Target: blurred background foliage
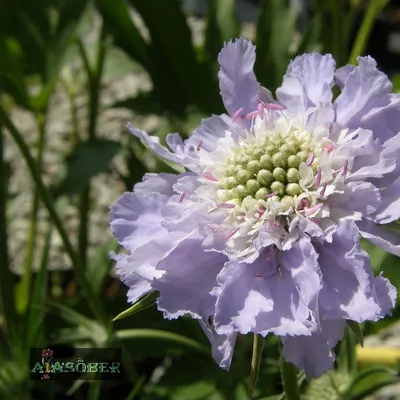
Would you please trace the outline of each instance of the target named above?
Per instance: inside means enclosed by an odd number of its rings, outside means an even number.
[[[224,43],[241,35],[257,44],[256,75],[263,85],[274,91],[280,84],[289,61],[298,54],[314,51],[333,53],[338,66],[356,62],[357,55],[371,54],[391,77],[395,92],[400,91],[400,2],[385,0],[240,0],[177,1],[172,0],[1,0],[0,5],[0,290],[1,297],[0,399],[151,399],[186,400],[247,399],[252,341],[252,336],[239,337],[231,370],[221,371],[211,358],[208,342],[196,322],[186,317],[166,322],[155,308],[154,298],[147,299],[129,312],[130,316],[111,322],[126,307],[126,289],[114,274],[108,252],[118,248],[108,229],[108,206],[140,180],[145,172],[172,172],[170,168],[147,151],[126,131],[127,120],[164,140],[168,132],[180,132],[184,137],[207,116],[224,112],[219,92],[217,55]],[[385,387],[384,398],[400,398],[398,386],[399,311],[396,307],[393,318],[360,327],[352,325],[337,351],[338,359],[335,371],[308,384],[301,373],[298,378],[304,399],[362,399]],[[29,348],[50,347],[56,351],[60,347],[122,347],[124,375],[120,381],[37,382],[29,380]],[[265,342],[260,375],[254,395],[255,399],[284,399],[280,377],[279,340],[269,336]],[[400,289],[400,263],[398,258],[366,244],[376,275],[382,271]],[[365,335],[365,349],[356,346],[356,339],[360,340]]]

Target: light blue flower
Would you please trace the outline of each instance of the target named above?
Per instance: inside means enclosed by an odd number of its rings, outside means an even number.
[[[147,174],[131,193],[126,193],[111,208],[111,229],[128,254],[113,254],[119,276],[129,286],[128,301],[133,303],[150,291],[159,290],[158,308],[166,318],[176,318],[187,313],[197,319],[212,344],[214,359],[224,368],[230,368],[236,334],[256,333],[264,336],[271,332],[282,338],[284,357],[304,370],[309,378],[323,374],[335,361],[332,349],[342,337],[346,321],[375,321],[389,314],[395,302],[396,291],[386,278],[373,276],[368,254],[359,246],[361,236],[387,251],[400,256],[400,236],[382,226],[400,218],[400,95],[391,94],[391,83],[370,57],[359,57],[357,66],[346,66],[335,71],[335,62],[331,55],[305,54],[291,62],[275,100],[270,92],[258,83],[254,74],[255,48],[249,41],[239,39],[225,45],[219,56],[221,95],[229,115],[211,116],[184,142],[178,134],[167,135],[168,150],[160,145],[158,138],[130,126],[131,132],[161,157],[184,166],[187,171],[179,175],[165,174]],[[337,83],[342,93],[333,101],[332,88]]]

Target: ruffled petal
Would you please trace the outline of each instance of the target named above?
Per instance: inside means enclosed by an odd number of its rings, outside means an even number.
[[[309,334],[310,314],[309,304],[315,307],[315,295],[320,288],[319,277],[316,271],[316,255],[309,243],[303,241],[296,244],[287,252],[283,252],[282,259],[282,265],[278,271],[277,250],[273,246],[264,252],[251,264],[228,262],[217,278],[220,287],[213,292],[219,298],[217,299],[214,323],[219,333],[225,333],[233,329],[243,333],[253,332],[265,335],[270,332],[280,335],[290,335]],[[308,274],[308,282],[303,278]]]
[[[391,95],[392,85],[386,74],[377,69],[375,60],[368,56],[366,57],[358,57],[358,66],[348,75],[342,92],[335,101],[336,107],[337,122],[351,129],[362,128],[373,130],[375,136],[379,138],[383,142],[398,133],[398,121],[400,117],[400,95]]]
[[[161,226],[161,211],[169,199],[167,196],[156,193],[147,194],[133,193],[126,192],[122,196],[110,209],[110,224],[112,232],[120,244],[132,252],[142,245],[156,238],[166,234],[168,232]]]
[[[332,88],[334,84],[334,78],[335,62],[331,55],[323,55],[316,53],[312,53],[296,57],[290,64],[284,77],[282,86],[276,92],[278,101],[287,108],[289,112],[296,114],[304,113],[308,108],[315,107],[320,108],[325,106],[331,102],[332,98]]]
[[[343,193],[335,193],[329,196],[327,203],[330,208],[330,217],[337,221],[341,221],[345,219],[350,219],[358,221],[362,219],[362,218],[375,212],[381,203],[380,191],[373,185],[367,182],[348,182],[343,189]]]
[[[192,156],[193,152],[190,154],[185,154],[184,152],[180,152],[176,154],[172,153],[166,148],[159,143],[159,138],[156,136],[150,136],[145,132],[133,127],[130,123],[127,126],[131,133],[140,139],[140,140],[146,147],[150,149],[160,157],[163,159],[171,161],[175,163],[183,166],[181,172],[183,172],[185,167],[195,171],[197,166],[196,160]],[[183,147],[183,141],[178,139],[179,135],[174,134],[173,136]],[[178,144],[174,145],[178,147]]]
[[[153,281],[153,287],[160,292],[160,296],[158,300],[158,309],[164,312],[164,317],[171,319],[177,318],[185,314],[189,314],[194,318],[208,318],[214,311],[215,298],[210,293],[212,289],[216,286],[216,276],[221,270],[227,258],[220,253],[206,252],[202,250],[201,245],[203,238],[194,233],[191,233],[178,243],[178,244],[171,252],[158,263],[157,268],[158,271],[165,271],[161,278]]]
[[[389,313],[392,306],[388,310],[381,307],[389,302],[386,301],[387,295],[382,290],[378,293],[375,289],[375,281],[367,252],[361,249],[358,236],[359,232],[355,222],[347,220],[338,226],[332,243],[326,243],[319,247],[319,264],[321,269],[324,286],[320,293],[320,303],[326,312],[324,318],[331,319],[345,318],[358,322],[369,320],[374,321]],[[382,299],[377,295],[382,294]]]
[[[337,86],[342,90],[345,85],[345,83],[347,79],[350,74],[356,67],[352,65],[346,65],[346,66],[339,68],[335,71],[335,79]]]
[[[294,364],[304,371],[308,380],[323,375],[327,370],[331,369],[336,356],[331,350],[343,336],[345,325],[345,320],[325,320],[321,322],[321,330],[315,332],[310,336],[290,336],[282,337],[283,349],[283,356],[285,360]]]
[[[178,178],[184,174],[180,175],[165,173],[146,173],[143,178],[141,182],[136,183],[134,187],[134,193],[144,193],[142,194],[151,193],[157,193],[171,197],[174,194],[173,187]]]
[[[360,233],[364,238],[370,241],[370,242],[386,251],[400,257],[400,236],[397,232],[393,232],[389,230],[378,227],[371,219],[366,218],[361,221],[357,222],[357,226],[359,227]]]
[[[374,217],[375,222],[381,224],[386,224],[391,222],[400,218],[400,178],[397,178],[397,180],[387,188],[381,191],[381,204],[375,214]]]
[[[120,277],[129,288],[127,295],[128,302],[134,303],[140,298],[146,294],[153,290],[151,286],[151,281],[142,277],[137,274],[128,272],[131,268],[129,257],[127,254],[116,254],[111,251],[110,256],[116,263],[116,270],[117,274],[122,276]],[[125,276],[125,280],[121,278]]]
[[[222,138],[226,136],[226,132],[230,130],[231,126],[226,122],[219,116],[213,115],[212,117],[202,120],[200,127],[194,130],[190,138],[186,141],[188,145],[191,145],[199,151],[202,149],[208,152],[216,151],[218,139]]]
[[[400,176],[400,133],[396,134],[398,135],[392,137],[383,144],[382,157],[395,165],[391,172],[387,173],[382,180],[381,184],[386,186],[389,185]]]
[[[347,134],[338,144],[337,149],[333,154],[332,165],[336,170],[342,168],[347,159],[349,162],[349,169],[351,173],[346,177],[346,181],[371,181],[377,185],[382,184],[382,180],[376,178],[382,178],[394,170],[396,163],[395,159],[390,157],[385,157],[383,152],[384,148],[377,139],[374,139],[372,131],[362,129],[358,129]]]
[[[220,367],[226,370],[229,370],[233,355],[237,334],[236,332],[231,332],[227,334],[223,334],[221,335],[215,332],[215,331],[209,323],[203,319],[198,319],[199,323],[201,327],[205,333],[211,344],[212,348],[212,355],[214,360],[218,363]]]
[[[258,105],[257,96],[260,89],[260,85],[257,80],[253,71],[253,66],[255,62],[255,47],[250,41],[240,38],[226,44],[219,54],[218,59],[220,66],[219,77],[221,93],[225,107],[232,117],[241,107],[244,115],[256,110]]]

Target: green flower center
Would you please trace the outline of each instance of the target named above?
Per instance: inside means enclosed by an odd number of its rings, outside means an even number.
[[[271,195],[275,201],[279,201],[287,208],[294,205],[294,198],[305,191],[299,185],[300,178],[299,167],[301,163],[308,161],[316,174],[320,160],[309,158],[314,149],[311,143],[312,135],[306,131],[300,133],[296,130],[286,134],[274,133],[260,140],[239,145],[225,163],[224,177],[220,182],[220,188],[217,193],[218,199],[222,202],[233,201],[241,205],[244,198],[249,196],[257,200],[261,200]]]

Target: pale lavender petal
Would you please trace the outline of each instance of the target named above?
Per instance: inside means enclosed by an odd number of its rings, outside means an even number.
[[[206,252],[202,250],[201,245],[203,238],[194,233],[189,235],[182,241],[165,257],[157,264],[157,270],[165,272],[161,278],[153,281],[153,287],[160,292],[160,296],[158,300],[158,309],[164,312],[164,317],[171,319],[177,318],[185,314],[189,314],[194,318],[206,318],[214,313],[215,297],[210,294],[211,290],[216,286],[216,276],[221,270],[227,258],[220,253]]]
[[[332,88],[334,84],[334,78],[335,62],[331,55],[323,55],[316,53],[312,53],[296,57],[290,64],[284,77],[282,86],[276,91],[278,101],[291,112],[296,114],[303,113],[311,107],[323,107],[329,104],[332,98]]]
[[[335,80],[337,85],[341,90],[344,87],[347,79],[350,74],[356,67],[352,65],[346,65],[346,66],[339,68],[335,71]]]
[[[392,85],[386,74],[377,69],[375,60],[368,56],[358,58],[358,65],[348,76],[341,94],[336,100],[336,108],[337,122],[351,129],[362,128],[373,130],[375,136],[379,138],[383,142],[398,133],[398,122],[400,115],[400,95],[391,95]]]
[[[142,245],[153,239],[166,234],[166,230],[161,225],[161,211],[167,202],[169,197],[156,193],[146,194],[125,192],[122,196],[110,209],[110,221],[111,229],[118,242],[128,250],[133,251]]]
[[[141,182],[136,183],[134,187],[134,193],[143,193],[141,194],[150,193],[157,193],[168,196],[172,196],[174,194],[173,187],[179,176],[175,174],[163,173],[146,173],[143,178]]]
[[[283,349],[283,356],[285,360],[294,364],[304,371],[308,380],[322,375],[328,370],[332,368],[335,356],[332,350],[339,340],[343,338],[344,329],[346,324],[345,320],[327,320],[321,322],[321,331],[316,331],[310,336],[290,336],[282,337]]]
[[[365,218],[357,223],[361,234],[364,238],[369,240],[370,242],[386,251],[400,257],[400,236],[397,232],[393,232],[387,229],[383,229],[378,226],[370,219]]]
[[[116,273],[122,276],[127,276],[124,282],[129,288],[127,295],[128,302],[134,303],[140,298],[146,294],[153,290],[151,286],[150,280],[144,278],[134,273],[127,272],[132,268],[129,262],[129,255],[122,253],[116,255],[113,251],[110,256],[116,263]]]
[[[388,302],[379,298],[375,289],[375,282],[368,254],[361,248],[358,237],[359,233],[357,226],[354,222],[347,220],[338,226],[332,243],[326,243],[319,247],[319,263],[322,273],[322,277],[324,284],[320,294],[320,303],[326,312],[324,318],[331,319],[346,318],[360,323],[369,320],[376,320],[389,313],[392,306],[388,309],[382,309],[382,305]],[[380,293],[386,298],[386,294]]]
[[[375,222],[381,224],[386,224],[391,222],[400,218],[400,178],[397,178],[397,180],[387,188],[381,191],[381,199],[382,201],[374,216]]]
[[[270,332],[280,335],[290,335],[309,334],[309,322],[310,311],[307,302],[315,306],[315,294],[319,289],[319,278],[316,270],[316,253],[311,257],[311,245],[296,243],[283,257],[283,264],[279,271],[277,257],[274,259],[270,258],[269,251],[274,249],[267,249],[256,261],[251,264],[228,262],[224,268],[218,276],[219,289],[213,292],[218,298],[215,309],[214,325],[219,333],[225,333],[233,329],[237,330],[241,333],[255,332],[265,335]],[[309,275],[309,282],[304,281],[305,273]],[[308,259],[302,257],[309,255]]]
[[[232,117],[238,109],[243,108],[243,113],[246,114],[256,110],[258,105],[257,98],[260,86],[253,71],[255,59],[255,47],[250,41],[240,38],[226,44],[219,54],[218,59],[220,66],[219,77],[221,94],[226,109]]]
[[[150,149],[159,156],[163,159],[168,160],[180,165],[184,166],[188,165],[192,167],[194,163],[192,159],[185,155],[171,153],[170,151],[159,143],[159,138],[156,136],[150,136],[145,132],[133,127],[130,123],[127,126],[131,133],[140,139],[140,140],[146,147]]]
[[[383,185],[389,185],[400,176],[400,132],[398,134],[392,137],[383,144],[382,157],[395,165],[391,172],[387,173],[381,181]]]
[[[362,218],[375,212],[381,203],[380,191],[375,186],[368,182],[349,182],[344,188],[342,193],[335,193],[329,196],[327,203],[330,208],[330,217],[338,221],[347,218],[354,220],[361,220]]]
[[[201,126],[194,130],[190,138],[186,141],[187,145],[190,145],[197,150],[202,149],[208,152],[216,150],[218,140],[225,137],[228,130],[229,132],[230,126],[219,116],[213,115],[212,117],[202,120]]]
[[[349,166],[351,166],[347,179],[349,181],[353,180],[358,181],[364,180],[371,181],[378,184],[383,181],[374,178],[382,178],[394,170],[396,161],[390,157],[385,157],[383,152],[384,148],[377,139],[374,139],[372,131],[362,129],[358,129],[348,134],[337,146],[337,150],[333,154],[332,166],[336,169],[342,168],[346,160],[350,160]]]
[[[203,319],[198,319],[199,323],[201,327],[205,333],[211,344],[212,348],[212,355],[214,360],[218,363],[220,367],[226,370],[229,370],[233,355],[237,333],[233,331],[227,334],[223,334],[221,335],[215,332],[215,331],[209,323]]]

